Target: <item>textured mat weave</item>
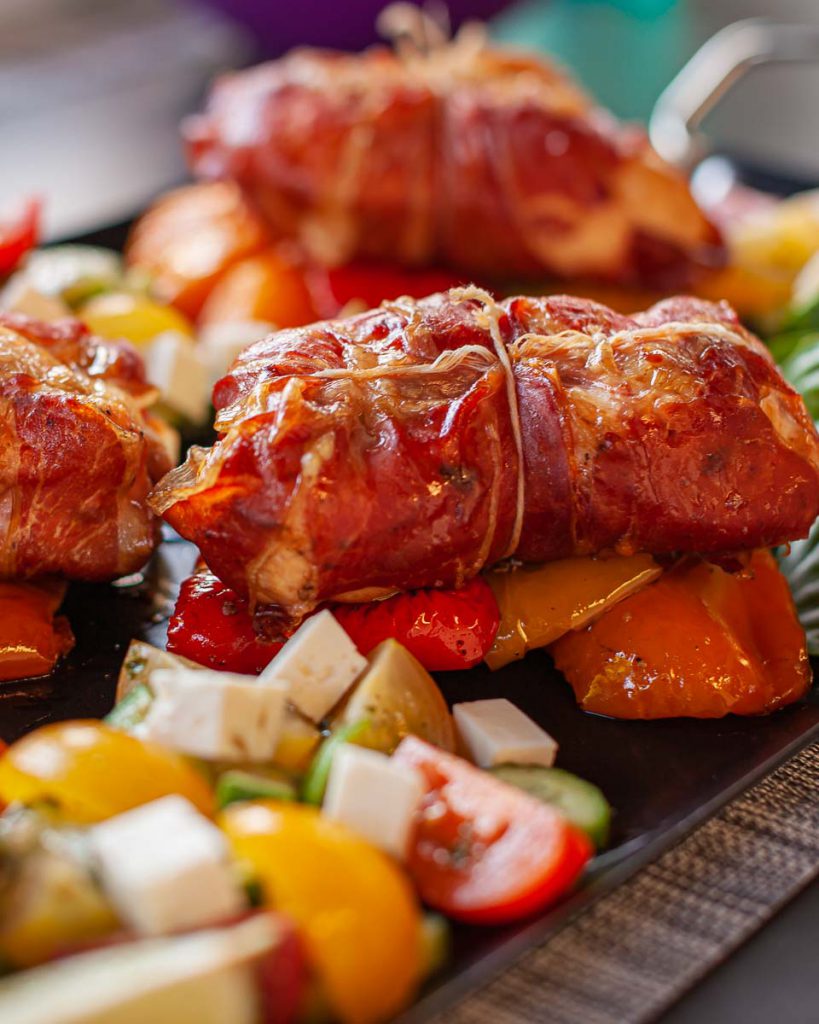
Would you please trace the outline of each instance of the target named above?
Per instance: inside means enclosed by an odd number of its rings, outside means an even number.
[[[526,955],[515,967],[435,1020],[440,1024],[590,1024],[640,1024],[651,1021],[768,920],[790,898],[819,873],[819,743],[794,757],[618,890],[601,900],[538,950]]]

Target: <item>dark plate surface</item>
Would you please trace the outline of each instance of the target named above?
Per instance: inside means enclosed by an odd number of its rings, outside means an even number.
[[[582,887],[571,898],[547,914],[515,927],[487,930],[462,928],[456,931],[453,956],[448,967],[401,1018],[402,1022],[419,1022],[485,981],[530,947],[543,941],[577,910],[605,894],[813,737],[819,737],[819,695],[815,689],[809,701],[767,718],[711,721],[673,720],[649,723],[616,721],[584,714],[576,708],[571,692],[543,652],[533,652],[525,660],[493,674],[482,668],[437,677],[449,701],[506,695],[552,733],[560,743],[559,764],[600,785],[616,811],[611,848],[596,860]],[[166,626],[180,580],[193,568],[195,549],[184,541],[166,540],[142,580],[114,586],[72,586],[64,606],[78,641],[73,652],[51,677],[40,681],[0,685],[0,736],[10,741],[37,725],[66,718],[102,716],[111,707],[118,668],[131,637],[138,637],[163,646]]]

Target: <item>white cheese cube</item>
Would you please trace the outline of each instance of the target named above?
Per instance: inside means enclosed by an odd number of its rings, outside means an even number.
[[[140,732],[145,738],[179,751],[206,759],[260,762],[271,761],[279,741],[287,703],[287,687],[282,684],[261,684],[256,677],[202,670],[175,668],[154,670],[150,676],[150,685],[155,695]]]
[[[388,853],[400,858],[405,856],[416,812],[425,792],[424,782],[417,769],[394,760],[382,753],[350,744],[343,744],[335,752],[322,811],[325,816],[343,824],[366,840]]]
[[[319,722],[333,708],[368,664],[347,634],[328,610],[323,610],[305,621],[261,674],[260,681],[285,683],[289,688],[289,699],[310,721]]]
[[[203,926],[237,914],[246,907],[246,899],[229,862],[229,849],[225,835],[182,796],[170,795],[121,814],[91,828],[89,838],[103,885],[124,922],[141,934],[158,935]]]
[[[168,937],[145,938],[76,954],[0,979],[0,1019],[6,1024],[179,1024],[258,1024],[262,1018],[258,966],[263,957],[274,962],[282,939],[282,928],[272,914],[255,914],[235,924]]]
[[[211,384],[215,384],[217,380],[225,374],[236,358],[245,348],[265,337],[275,330],[274,325],[265,321],[254,321],[236,321],[207,325],[203,327],[198,337],[198,345],[209,372]]]
[[[508,700],[502,698],[473,701],[454,705],[453,712],[459,735],[472,760],[479,766],[485,768],[504,763],[553,765],[559,744],[550,735]]]
[[[71,310],[61,298],[42,292],[33,286],[28,276],[23,272],[19,272],[10,278],[0,294],[0,310],[20,313],[48,322],[71,316]]]
[[[208,371],[191,339],[175,331],[166,331],[156,336],[143,353],[148,381],[160,389],[165,403],[176,412],[186,417],[194,423],[201,423],[207,418],[210,402],[210,384]]]

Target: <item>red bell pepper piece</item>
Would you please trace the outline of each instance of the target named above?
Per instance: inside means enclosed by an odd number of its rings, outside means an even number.
[[[499,625],[499,609],[491,588],[481,577],[475,577],[460,589],[424,589],[395,595],[388,599],[360,604],[336,605],[331,611],[364,655],[385,639],[393,638],[399,641],[431,672],[471,668],[481,662],[493,644]]]
[[[465,279],[445,270],[433,269],[417,269],[359,262],[333,268],[311,265],[305,270],[305,281],[313,299],[314,306],[321,317],[333,317],[351,302],[359,303],[365,309],[378,307],[383,301],[396,299],[404,295],[419,298],[463,284]]]
[[[266,642],[256,635],[246,603],[209,571],[201,569],[183,582],[168,629],[167,649],[198,663],[216,669],[245,674],[259,674],[281,648],[282,644]]]
[[[431,589],[399,594],[385,600],[358,604],[333,604],[331,610],[363,654],[367,654],[384,639],[394,638],[404,645],[430,671],[441,671],[470,668],[482,660],[493,643],[499,624],[499,610],[491,589],[479,576],[459,589]],[[249,674],[258,674],[283,646],[257,637],[246,603],[207,570],[200,570],[183,583],[168,630],[168,650],[213,668]]]
[[[40,201],[35,199],[30,199],[19,216],[14,220],[0,222],[0,276],[5,276],[13,272],[26,254],[37,244],[40,232]]]

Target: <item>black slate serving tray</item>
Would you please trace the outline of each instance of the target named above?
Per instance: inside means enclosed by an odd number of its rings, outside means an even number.
[[[572,895],[544,914],[514,926],[491,929],[455,927],[452,955],[446,968],[429,983],[413,1006],[400,1015],[399,1024],[419,1024],[490,980],[528,950],[543,943],[577,913],[636,873],[738,795],[810,742],[819,739],[819,688],[816,684],[806,700],[771,716],[703,721],[679,719],[654,722],[622,722],[579,712],[569,687],[544,652],[535,651],[524,660],[494,673],[482,666],[469,671],[438,674],[438,681],[449,702],[505,695],[546,728],[560,743],[559,765],[599,785],[615,810],[610,848],[594,860],[581,885]],[[63,610],[70,620],[77,642],[71,654],[45,679],[0,685],[0,738],[9,742],[40,725],[68,718],[103,716],[111,708],[120,664],[131,638],[139,638],[164,647],[167,625],[181,580],[191,572],[198,552],[170,531],[144,574],[114,586],[71,585]],[[776,169],[756,168],[734,155],[733,162],[741,181],[782,196],[809,185],[793,181]],[[130,224],[125,222],[90,233],[77,241],[121,249]]]
[[[414,1006],[401,1015],[401,1024],[417,1024],[485,982],[530,948],[543,942],[575,913],[609,891],[676,842],[725,803],[819,734],[819,694],[816,687],[808,700],[769,717],[712,721],[672,720],[653,722],[621,722],[579,712],[570,690],[544,652],[533,652],[523,661],[492,674],[484,667],[437,676],[449,701],[505,695],[549,730],[560,743],[559,764],[600,785],[616,811],[610,849],[596,859],[579,890],[547,913],[516,926],[499,929],[456,928],[452,957],[445,971],[430,983]],[[197,554],[192,545],[169,535],[143,575],[112,586],[72,585],[64,606],[76,636],[77,646],[50,677],[40,680],[0,685],[0,736],[8,742],[39,725],[67,718],[101,716],[111,708],[119,665],[130,640],[135,637],[163,646],[166,628],[180,581],[191,571]]]

